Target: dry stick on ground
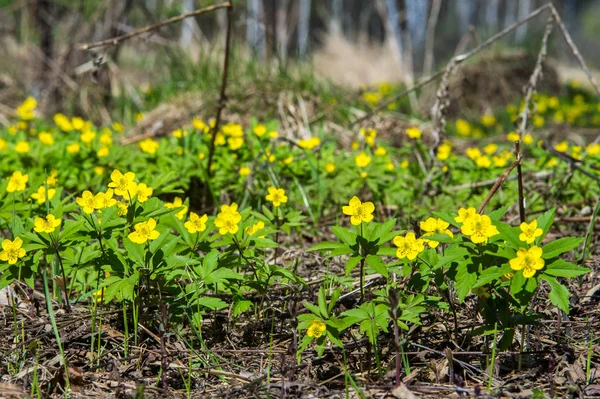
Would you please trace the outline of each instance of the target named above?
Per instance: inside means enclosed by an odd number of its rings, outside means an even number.
[[[525,199],[524,195],[522,165],[521,166],[522,155],[520,147],[520,141],[515,141],[515,150],[516,156],[519,161],[517,164],[517,170],[518,192],[518,206],[520,222],[523,223],[526,221],[525,214]]]
[[[478,46],[470,51],[461,55],[456,56],[451,60],[459,64],[463,62],[498,40],[515,30],[522,25],[541,14],[545,10],[554,8],[551,3],[548,3],[543,6],[535,10],[522,19],[494,35],[486,40]],[[348,127],[352,127],[368,119],[377,113],[387,108],[387,106],[401,99],[407,95],[434,81],[445,73],[446,67],[428,77],[423,79],[412,87],[383,103],[366,114],[350,123]],[[582,59],[579,63],[585,65],[585,63]]]
[[[189,17],[193,17],[222,8],[231,8],[231,3],[219,4],[189,12],[145,27],[120,36],[88,44],[81,45],[78,50],[89,50],[93,48],[109,46],[113,46],[131,38],[142,34],[147,33],[173,23],[181,21]]]

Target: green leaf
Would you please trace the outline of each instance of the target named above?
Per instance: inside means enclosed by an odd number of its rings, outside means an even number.
[[[387,266],[379,256],[373,255],[368,255],[366,258],[366,263],[378,273],[387,278],[388,278],[389,274],[388,273]]]
[[[553,208],[546,212],[537,219],[538,223],[538,228],[542,229],[543,233],[541,237],[540,236],[540,241],[545,237],[551,226],[553,222],[555,215],[556,208]]]
[[[542,258],[546,259],[550,259],[575,248],[578,247],[583,240],[582,238],[565,237],[551,242],[543,247],[543,253]]]
[[[574,277],[588,273],[590,269],[576,265],[572,263],[559,259],[554,262],[546,266],[546,268],[544,271],[545,274],[560,277]]]
[[[346,271],[346,275],[350,275],[352,271],[358,264],[361,259],[362,259],[361,256],[353,256],[348,259],[345,270]]]
[[[333,226],[332,229],[333,233],[343,242],[349,246],[352,246],[356,244],[356,240],[357,238],[356,234],[353,233],[342,227],[338,226]]]
[[[306,250],[307,252],[320,251],[331,251],[341,249],[349,249],[351,254],[352,251],[346,244],[337,242],[326,241],[317,244],[313,246]]]
[[[229,305],[228,304],[222,300],[218,298],[212,297],[199,297],[192,303],[195,305],[199,305],[207,308],[212,310],[216,310],[225,308]]]
[[[516,250],[526,245],[519,239],[520,231],[520,227],[513,227],[503,222],[496,222],[494,223],[501,235],[503,239],[510,243]]]
[[[549,294],[549,298],[553,304],[564,312],[568,314],[569,312],[569,299],[570,295],[569,290],[565,286],[561,284],[553,277],[545,275],[542,275],[541,278],[549,283],[551,290]]]
[[[467,262],[463,262],[458,265],[457,269],[456,282],[456,287],[458,298],[462,302],[466,296],[470,291],[474,285],[477,280],[477,271],[478,267],[472,263]]]

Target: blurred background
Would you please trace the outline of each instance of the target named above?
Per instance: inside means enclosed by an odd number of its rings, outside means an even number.
[[[302,94],[315,112],[337,101],[356,102],[355,93],[372,106],[378,101],[364,96],[371,88],[386,85],[402,88],[442,67],[454,55],[470,50],[495,33],[509,26],[544,4],[546,0],[234,0],[230,99],[232,110],[253,108],[269,117],[277,113],[278,103],[287,91]],[[144,113],[167,101],[207,114],[215,106],[222,68],[226,13],[223,9],[166,26],[150,34],[141,35],[118,46],[81,51],[79,45],[122,35],[149,24],[224,1],[216,0],[0,0],[0,123],[4,124],[27,95],[36,97],[43,113],[50,115],[58,111],[79,115],[104,123],[116,118],[133,123]],[[474,100],[478,113],[496,105],[488,97],[502,91],[502,102],[508,103],[518,96],[534,65],[548,14],[544,13],[494,44],[493,48],[465,67],[476,87],[473,91],[484,99]],[[600,0],[555,0],[554,4],[585,59],[594,68],[600,61],[597,40],[600,29]],[[586,81],[556,28],[550,41],[548,66],[545,70],[543,85],[549,90],[560,90],[560,82],[571,80]],[[398,105],[397,111],[427,109],[427,103],[418,105],[413,102],[405,107]]]

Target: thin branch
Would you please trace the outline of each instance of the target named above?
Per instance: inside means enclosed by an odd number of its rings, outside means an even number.
[[[471,57],[498,40],[515,30],[520,26],[526,23],[548,9],[552,9],[552,3],[548,3],[543,6],[533,11],[524,18],[520,20],[489,38],[475,48],[468,52],[453,58],[450,62],[454,62],[458,65]],[[445,67],[432,75],[422,80],[415,85],[394,97],[383,103],[366,114],[350,123],[349,127],[352,127],[368,119],[377,113],[387,108],[391,104],[401,99],[407,95],[435,80],[444,74],[446,67]]]
[[[193,17],[222,8],[231,8],[231,3],[227,2],[228,3],[219,4],[200,9],[174,17],[168,19],[155,24],[149,25],[145,27],[123,35],[93,43],[81,45],[78,49],[84,51],[99,47],[110,46],[114,46],[133,37],[152,31],[173,23],[181,21],[189,17]]]
[[[490,191],[479,208],[477,212],[481,214],[492,197],[502,184],[507,178],[511,171],[520,163],[520,159],[518,157],[499,177],[494,185],[490,190]]]
[[[219,101],[217,105],[217,111],[215,120],[215,124],[212,130],[212,134],[207,165],[207,177],[211,178],[211,167],[214,155],[216,137],[220,127],[222,110],[226,107],[226,91],[230,53],[232,19],[232,14],[233,6],[229,3],[225,3],[229,5],[227,9],[227,25],[226,40],[224,61],[222,81]]]
[[[570,49],[573,54],[577,60],[580,66],[586,74],[590,82],[593,86],[598,95],[600,95],[600,87],[598,83],[592,75],[583,58],[579,52],[571,37],[563,23],[557,11],[553,5],[549,2],[549,6],[552,13],[553,17],[560,29],[562,34]]]

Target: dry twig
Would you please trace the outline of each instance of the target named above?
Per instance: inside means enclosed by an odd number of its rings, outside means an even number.
[[[165,20],[128,33],[123,35],[93,43],[81,45],[78,50],[84,50],[84,51],[99,47],[112,46],[118,45],[120,43],[131,38],[142,34],[147,33],[173,23],[181,21],[189,17],[193,17],[222,8],[231,8],[231,3],[227,2],[228,3],[218,4],[200,9],[174,17]]]

